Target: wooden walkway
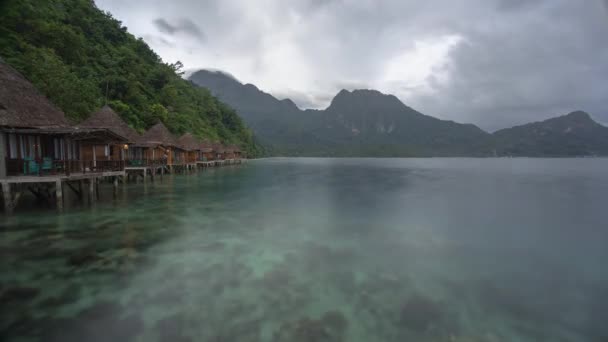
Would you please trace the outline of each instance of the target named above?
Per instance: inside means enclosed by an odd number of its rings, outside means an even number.
[[[208,168],[206,167],[211,167],[215,166],[215,162],[213,161],[197,161],[196,164],[199,167]]]
[[[126,183],[129,178],[137,180],[141,177],[145,183],[148,177],[153,181],[156,175],[162,176],[166,173],[183,173],[194,172],[201,168],[217,167],[226,165],[243,164],[245,159],[228,159],[222,160],[198,161],[194,163],[167,165],[126,166],[123,171],[91,172],[76,172],[69,174],[52,174],[46,175],[10,176],[0,179],[5,212],[12,213],[17,205],[22,195],[27,192],[31,192],[35,197],[42,201],[55,203],[58,210],[64,210],[64,189],[68,188],[83,202],[88,198],[89,204],[99,199],[99,181],[109,180],[113,185],[114,195],[116,195],[119,182]]]
[[[106,179],[111,179],[116,193],[118,186],[119,179],[125,180],[126,171],[110,171],[106,172],[93,172],[64,174],[35,176],[10,176],[6,178],[0,179],[2,189],[5,211],[7,213],[12,213],[24,191],[29,191],[41,200],[48,201],[54,200],[59,211],[63,209],[63,193],[64,185],[71,189],[82,201],[84,196],[85,183],[88,183],[88,193],[89,201],[92,202],[99,196],[98,187],[99,180]]]
[[[142,178],[144,183],[145,183],[148,176],[150,177],[151,181],[154,181],[155,176],[158,175],[162,176],[168,171],[166,165],[152,165],[148,166],[129,166],[125,167],[125,171],[128,179],[134,179],[136,183],[140,177]]]

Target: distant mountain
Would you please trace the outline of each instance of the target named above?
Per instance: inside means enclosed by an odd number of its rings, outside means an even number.
[[[489,151],[485,143],[490,135],[474,125],[461,124],[450,121],[446,121],[425,115],[407,106],[393,95],[386,95],[374,90],[357,90],[351,91],[341,90],[323,113],[324,127],[317,133],[331,136],[343,142],[352,142],[372,147],[381,147],[387,149],[389,154],[406,155],[478,155]]]
[[[566,115],[539,122],[531,123],[498,131],[493,134],[497,151],[500,155],[551,156],[573,156],[608,155],[608,128],[601,125],[594,121],[587,112],[577,111]]]
[[[236,109],[248,125],[253,129],[261,143],[274,155],[341,156],[545,156],[608,155],[608,129],[592,120],[588,113],[578,112],[541,122],[506,129],[490,134],[471,124],[462,124],[425,115],[405,105],[397,97],[372,90],[340,91],[325,110],[300,110],[290,99],[280,100],[250,84],[243,84],[230,75],[220,72],[201,70],[189,77],[197,85],[208,88],[213,94]]]

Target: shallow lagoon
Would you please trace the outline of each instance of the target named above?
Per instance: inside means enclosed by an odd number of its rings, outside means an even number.
[[[2,341],[468,341],[605,341],[608,337],[608,269],[605,265],[608,255],[608,159],[298,159],[278,158],[254,161],[242,166],[213,169],[190,176],[165,177],[162,183],[126,186],[116,200],[101,201],[93,207],[73,208],[60,215],[52,210],[23,210],[10,217],[0,216],[0,332]]]

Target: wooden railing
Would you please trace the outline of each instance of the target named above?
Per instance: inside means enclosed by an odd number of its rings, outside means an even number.
[[[22,159],[6,158],[7,176],[32,176],[55,175],[63,174],[68,175],[72,173],[104,172],[119,171],[123,171],[125,166],[125,161],[95,161],[73,160],[57,160],[49,158],[38,158],[34,159],[30,158]]]
[[[166,160],[158,159],[129,159],[127,160],[126,161],[126,166],[129,167],[156,167],[164,165],[166,165]]]

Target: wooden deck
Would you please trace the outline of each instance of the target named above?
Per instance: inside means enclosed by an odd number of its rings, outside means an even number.
[[[212,167],[216,166],[233,165],[240,164],[244,163],[244,159],[227,159],[223,160],[219,160],[203,161],[198,161],[197,164],[200,167]]]
[[[196,164],[197,166],[202,167],[211,167],[215,166],[215,162],[213,161],[197,161]]]
[[[33,175],[29,176],[9,176],[6,178],[0,179],[0,184],[32,183],[54,183],[58,181],[69,181],[84,180],[94,178],[107,177],[120,176],[124,176],[126,175],[125,171],[111,171],[107,172],[99,172],[73,173],[69,175],[64,174],[50,175],[37,176]]]
[[[195,171],[200,167],[217,167],[225,165],[241,164],[246,161],[242,159],[227,159],[224,160],[198,161],[194,163],[188,163],[168,165],[128,166],[121,171],[87,172],[73,172],[68,175],[64,173],[40,175],[29,175],[9,176],[5,178],[0,178],[0,185],[2,189],[2,196],[6,213],[11,213],[17,205],[19,200],[23,193],[30,192],[40,200],[56,204],[57,209],[61,211],[64,206],[63,200],[64,188],[70,189],[80,200],[85,201],[85,196],[91,204],[99,198],[98,186],[100,181],[105,180],[110,181],[114,187],[114,194],[116,195],[119,181],[126,182],[130,175],[136,179],[142,176],[144,183],[149,175],[150,180],[154,181],[155,175],[161,174],[161,179],[165,172],[174,173],[178,172]]]
[[[129,166],[125,167],[125,171],[128,179],[133,178],[136,182],[141,177],[144,183],[149,176],[151,181],[154,181],[155,176],[158,175],[163,176],[166,171],[166,165],[149,165],[147,166]]]
[[[11,213],[17,205],[20,198],[24,192],[28,191],[35,195],[38,199],[50,202],[55,202],[58,210],[63,210],[63,193],[64,185],[73,191],[80,200],[84,200],[85,182],[88,183],[88,198],[91,203],[98,199],[99,195],[98,186],[99,180],[106,179],[111,179],[114,187],[114,194],[116,194],[118,186],[119,179],[125,180],[126,172],[122,171],[94,172],[81,172],[68,174],[63,174],[36,176],[10,176],[0,179],[0,184],[2,189],[4,205],[6,213]]]

